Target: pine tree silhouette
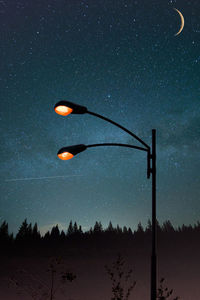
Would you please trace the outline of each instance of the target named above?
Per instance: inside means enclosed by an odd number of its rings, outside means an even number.
[[[25,219],[20,227],[18,232],[16,236],[16,242],[27,244],[29,243],[27,242],[30,242],[32,234],[32,227],[31,223],[29,224],[27,223],[27,219]]]
[[[0,239],[1,243],[8,243],[10,239],[8,231],[8,223],[5,221],[1,224],[0,229]]]
[[[72,221],[70,221],[67,231],[67,236],[69,237],[74,233],[74,229],[72,223]]]

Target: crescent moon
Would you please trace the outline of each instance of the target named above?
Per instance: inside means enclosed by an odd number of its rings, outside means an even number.
[[[175,35],[175,36],[179,35],[182,31],[184,27],[184,18],[182,14],[178,9],[174,8],[174,10],[176,10],[180,16],[181,18],[181,25],[180,29]]]

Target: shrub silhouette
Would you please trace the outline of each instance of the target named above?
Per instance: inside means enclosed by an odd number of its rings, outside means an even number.
[[[49,265],[47,271],[50,275],[50,282],[44,282],[40,277],[33,274],[31,272],[24,269],[18,270],[15,275],[7,279],[9,283],[17,289],[18,293],[23,294],[29,295],[32,299],[37,300],[51,300],[56,299],[55,296],[56,294],[67,281],[71,282],[76,279],[76,275],[71,272],[72,271],[67,271],[61,258],[52,258]]]
[[[131,278],[132,274],[132,269],[131,269],[126,272],[124,270],[124,263],[125,263],[121,255],[119,254],[116,261],[112,265],[112,267],[105,266],[107,273],[109,276],[111,280],[112,284],[112,296],[111,300],[128,300],[132,291],[136,284],[136,281],[135,281]]]
[[[165,279],[163,278],[161,278],[160,281],[160,285],[157,290],[157,299],[160,300],[164,300],[172,298],[170,299],[175,300],[181,299],[179,297],[171,298],[173,293],[173,289],[169,290],[168,288],[163,285]]]
[[[111,300],[128,300],[132,291],[136,284],[136,281],[133,281],[131,278],[132,273],[132,269],[125,273],[124,268],[124,261],[121,255],[119,254],[116,261],[112,264],[112,267],[105,266],[107,273],[109,276],[111,280],[112,284],[112,296]],[[168,287],[164,286],[164,283],[165,279],[161,277],[159,284],[160,284],[157,290],[157,300],[177,300],[181,298],[177,297],[173,298],[173,289],[168,290]]]

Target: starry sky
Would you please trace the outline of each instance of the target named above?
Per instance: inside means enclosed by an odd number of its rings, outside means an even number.
[[[121,124],[133,132],[151,146],[151,128],[157,129],[157,216],[160,223],[168,219],[176,226],[198,222],[200,211],[200,174],[200,161],[199,156],[200,144],[200,4],[198,0],[75,0],[1,0],[0,5],[0,43],[1,65],[0,79],[1,101],[0,120],[1,124],[0,205],[0,221],[6,220],[14,234],[25,218],[31,223],[37,222],[42,232],[57,224],[62,229],[66,229],[70,220],[76,221],[87,231],[97,219],[106,227],[111,219],[113,225],[129,226],[134,230],[140,220],[145,227],[151,215],[151,180],[146,179],[146,154],[141,151],[119,147],[91,148],[68,161],[62,161],[57,158],[57,151],[64,146],[79,144],[108,143],[128,143],[134,145],[140,145],[132,137],[111,124],[90,115],[70,115],[65,118],[54,113],[54,103],[64,99],[86,106],[89,110],[103,115]],[[179,31],[181,20],[178,14],[173,8],[180,10],[185,18],[185,27],[179,35],[174,35]]]

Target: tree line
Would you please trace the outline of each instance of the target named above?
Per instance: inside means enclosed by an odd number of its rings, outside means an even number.
[[[7,222],[4,220],[0,226],[0,241],[1,245],[5,245],[36,244],[43,242],[51,243],[68,241],[72,240],[76,240],[102,238],[125,238],[138,239],[150,236],[151,232],[151,224],[150,219],[145,229],[140,222],[136,230],[132,231],[130,227],[122,226],[121,228],[118,224],[115,228],[110,220],[108,227],[104,229],[100,221],[96,221],[94,226],[90,228],[90,230],[83,232],[82,227],[75,222],[70,221],[68,227],[66,231],[60,230],[58,225],[54,226],[42,236],[38,228],[37,222],[33,225],[27,222],[27,219],[25,219],[20,226],[16,236],[13,235],[13,233],[9,233],[9,227]],[[182,225],[181,227],[175,228],[169,220],[166,220],[161,226],[157,221],[157,232],[158,236],[167,238],[165,237],[170,236],[171,239],[174,236],[179,237],[183,236],[184,238],[188,236],[193,237],[199,236],[200,232],[200,222],[198,222],[192,226],[193,225]]]

